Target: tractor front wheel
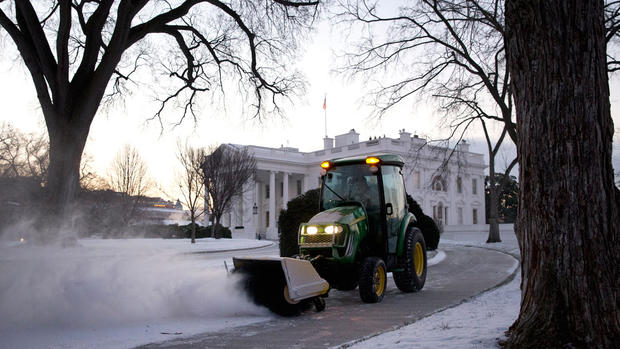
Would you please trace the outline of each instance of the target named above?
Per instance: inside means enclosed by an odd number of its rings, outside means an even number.
[[[404,251],[404,260],[403,271],[393,273],[394,280],[397,287],[404,292],[415,292],[421,290],[425,283],[427,268],[427,258],[426,247],[423,235],[419,229],[411,226],[406,232]]]
[[[387,285],[387,278],[386,265],[380,258],[374,257],[369,257],[363,260],[360,272],[359,289],[360,296],[363,302],[370,303],[375,303],[379,302],[383,299]]]

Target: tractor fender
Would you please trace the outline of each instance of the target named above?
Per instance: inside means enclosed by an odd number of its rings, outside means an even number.
[[[407,213],[403,219],[400,226],[398,239],[397,248],[396,252],[398,257],[402,256],[403,254],[405,239],[406,232],[410,224],[416,222],[416,218],[411,212],[407,212]]]

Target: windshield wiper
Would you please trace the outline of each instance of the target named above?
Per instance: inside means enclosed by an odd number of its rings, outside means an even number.
[[[323,183],[324,186],[334,194],[341,200],[345,201],[345,199],[337,193],[331,188],[327,185],[328,184]]]

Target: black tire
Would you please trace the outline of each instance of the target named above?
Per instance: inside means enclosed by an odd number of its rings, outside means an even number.
[[[370,303],[376,303],[381,301],[384,297],[387,286],[387,275],[385,263],[378,257],[367,257],[362,263],[360,272],[359,287],[360,298],[361,298],[363,302]]]
[[[427,257],[425,241],[421,231],[415,227],[408,227],[405,238],[404,257],[403,271],[393,273],[393,277],[396,285],[402,292],[415,292],[421,290],[425,283],[427,268]]]
[[[316,297],[313,299],[313,303],[315,307],[316,312],[320,312],[324,310],[326,307],[326,303],[324,299],[325,298],[318,296],[320,297]]]

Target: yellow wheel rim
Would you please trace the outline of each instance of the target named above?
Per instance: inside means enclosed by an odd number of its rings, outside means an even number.
[[[383,266],[379,266],[376,271],[374,277],[374,284],[375,292],[377,296],[380,296],[384,293],[386,284],[386,275],[385,270]]]
[[[420,243],[418,242],[417,241],[414,250],[414,263],[415,271],[418,277],[421,277],[423,273],[424,269],[424,255],[422,247]]]

